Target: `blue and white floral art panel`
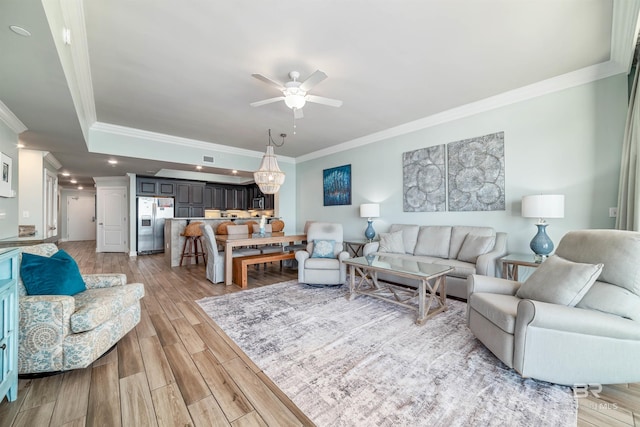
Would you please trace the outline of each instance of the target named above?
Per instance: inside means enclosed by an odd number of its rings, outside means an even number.
[[[446,175],[445,164],[445,145],[438,145],[403,153],[403,212],[440,212],[446,210],[446,194],[445,179]]]
[[[448,211],[492,211],[505,210],[505,170],[504,147],[504,131],[491,134],[458,141],[447,144],[448,164]]]

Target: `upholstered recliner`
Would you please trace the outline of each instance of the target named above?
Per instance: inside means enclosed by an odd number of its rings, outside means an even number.
[[[295,254],[298,265],[298,272],[299,282],[312,285],[340,285],[346,282],[346,265],[341,262],[350,256],[343,248],[343,228],[341,224],[321,222],[310,223],[307,233],[307,250],[298,250]]]
[[[126,274],[91,274],[82,276],[87,289],[72,296],[62,295],[27,295],[27,291],[21,278],[18,283],[19,303],[19,349],[18,366],[20,374],[64,371],[86,367],[102,355],[139,323],[141,310],[140,300],[144,295],[144,286],[140,283],[126,284]],[[49,257],[59,251],[55,244],[46,243],[32,246],[20,247],[20,264],[22,260],[22,252]]]
[[[586,230],[569,232],[561,240],[554,256],[538,267],[524,283],[491,277],[474,275],[468,277],[468,326],[478,339],[503,362],[523,376],[560,384],[594,383],[605,384],[636,382],[640,381],[640,274],[640,233],[614,230]]]

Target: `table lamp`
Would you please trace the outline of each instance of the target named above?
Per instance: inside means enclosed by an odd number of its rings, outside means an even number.
[[[564,195],[532,195],[522,197],[522,216],[528,218],[538,218],[536,225],[538,229],[537,233],[531,241],[530,247],[535,254],[535,258],[536,262],[541,262],[553,251],[554,247],[553,243],[546,233],[547,224],[545,218],[564,218]]]
[[[364,217],[368,218],[368,225],[365,231],[365,235],[366,239],[371,241],[375,236],[375,231],[372,226],[373,220],[372,218],[376,218],[379,217],[379,204],[375,203],[371,203],[367,204],[360,204],[360,217]]]

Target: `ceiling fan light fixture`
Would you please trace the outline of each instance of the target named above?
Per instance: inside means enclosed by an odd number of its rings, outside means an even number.
[[[291,95],[286,95],[284,101],[287,106],[291,109],[300,109],[305,105],[306,101],[305,97],[301,95],[289,94]]]

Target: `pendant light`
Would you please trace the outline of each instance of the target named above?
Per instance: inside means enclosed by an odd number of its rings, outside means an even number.
[[[279,135],[282,137],[282,142],[278,145],[272,138],[271,133],[271,129],[268,130],[268,143],[266,151],[258,170],[254,172],[254,178],[255,182],[259,187],[262,193],[267,194],[274,194],[278,192],[280,187],[284,182],[285,178],[285,174],[280,170],[274,152],[274,146],[281,147],[284,143],[285,133]]]

